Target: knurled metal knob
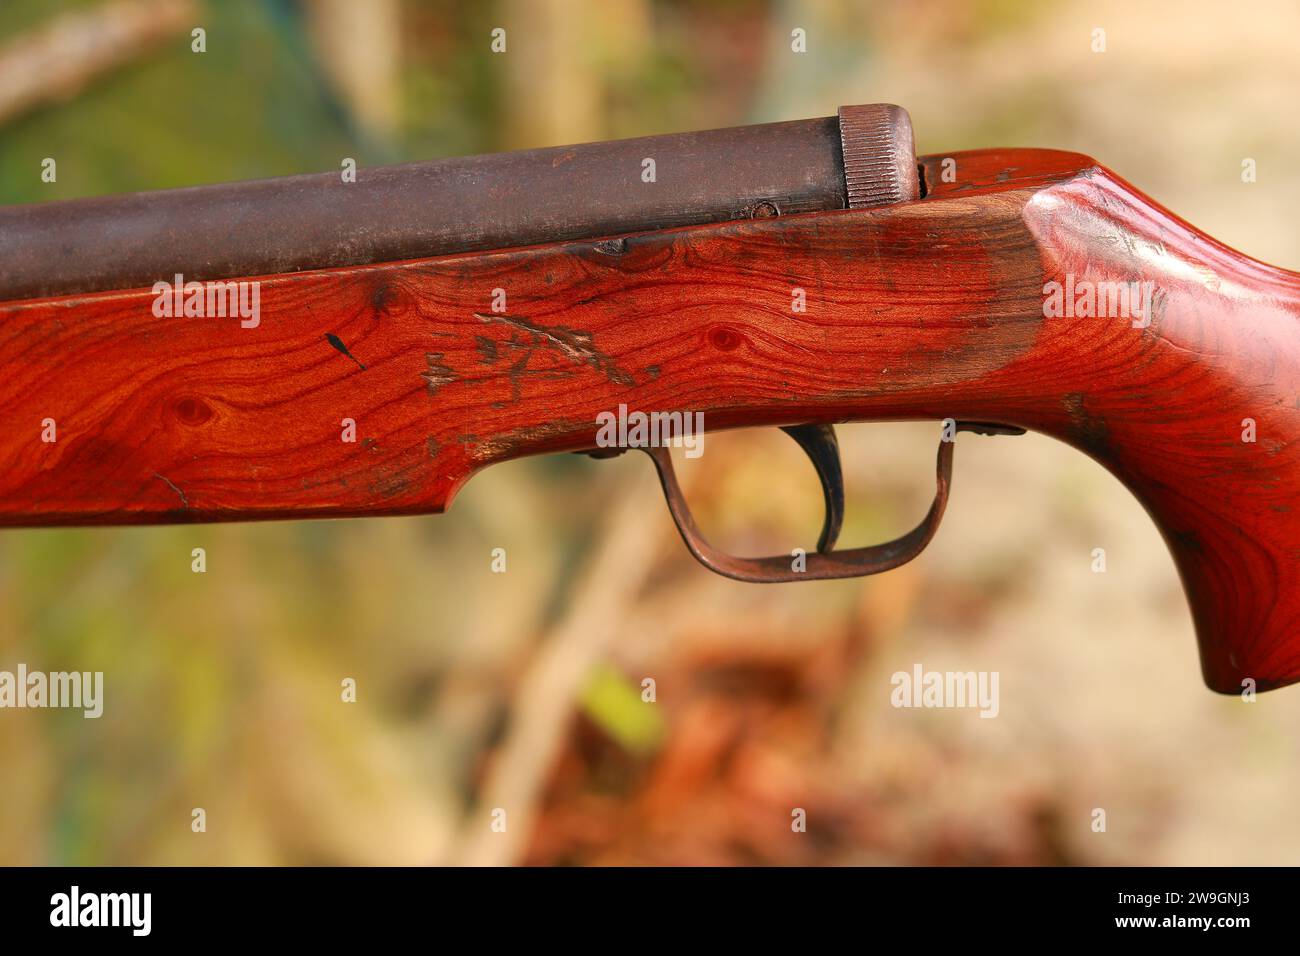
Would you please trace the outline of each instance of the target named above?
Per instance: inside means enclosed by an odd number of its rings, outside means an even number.
[[[919,182],[912,127],[907,110],[892,104],[841,106],[838,111],[848,208],[866,208],[919,199]]]

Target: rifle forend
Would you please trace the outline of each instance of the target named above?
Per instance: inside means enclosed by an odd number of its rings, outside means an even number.
[[[1300,276],[1244,257],[1183,222],[1087,156],[1048,150],[985,150],[913,159],[906,113],[881,106],[824,120],[468,160],[410,174],[362,170],[355,185],[311,179],[2,209],[0,302],[0,525],[109,524],[411,514],[441,511],[475,470],[517,456],[595,448],[599,416],[623,405],[645,412],[700,411],[709,427],[786,426],[814,460],[826,490],[828,523],[804,573],[779,560],[721,556],[700,538],[674,489],[667,453],[651,448],[684,536],[704,563],[745,580],[830,577],[881,570],[913,557],[933,533],[947,496],[953,444],[940,444],[936,506],[911,536],[870,550],[833,551],[842,500],[831,423],[935,418],[963,430],[1047,433],[1094,457],[1141,499],[1171,549],[1192,608],[1207,685],[1227,693],[1300,681],[1300,372],[1296,366]],[[233,278],[255,283],[257,322],[202,315],[205,290],[169,289],[176,272],[191,282]],[[342,419],[354,420],[359,441],[340,441]],[[401,221],[387,232],[380,221],[397,206]]]

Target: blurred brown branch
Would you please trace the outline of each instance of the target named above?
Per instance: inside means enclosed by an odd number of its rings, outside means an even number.
[[[194,0],[114,0],[93,9],[61,15],[39,29],[19,36],[0,50],[0,125],[49,102],[59,102],[72,98],[98,76],[141,57],[164,40],[195,26],[200,7]]]
[[[618,506],[601,531],[586,568],[562,619],[558,622],[527,669],[513,698],[507,735],[494,756],[488,776],[464,826],[462,841],[450,862],[462,865],[505,865],[517,862],[528,847],[544,786],[567,737],[576,702],[593,665],[599,661],[626,618],[662,549],[667,520],[647,528],[645,503],[657,494],[657,483],[647,468],[636,486],[621,493]],[[495,833],[489,826],[493,809],[502,808],[507,812],[507,831]]]

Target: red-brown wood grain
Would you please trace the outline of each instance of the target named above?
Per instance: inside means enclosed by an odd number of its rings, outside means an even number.
[[[0,525],[104,524],[417,513],[442,510],[475,470],[510,457],[591,447],[603,410],[702,411],[708,428],[856,420],[958,418],[1023,426],[1067,441],[1111,469],[1147,507],[1169,544],[1191,600],[1208,685],[1232,693],[1248,677],[1264,688],[1300,680],[1300,521],[1293,509],[1300,488],[1300,381],[1295,360],[1300,278],[1225,249],[1084,156],[1045,150],[954,153],[955,178],[944,181],[941,157],[922,157],[927,198],[898,206],[693,227],[626,237],[263,278],[258,328],[241,328],[237,318],[155,318],[150,289],[0,304]],[[1151,324],[1136,328],[1129,317],[1044,317],[1044,285],[1073,282],[1153,282]],[[346,418],[356,420],[357,442],[340,440]],[[55,420],[58,440],[42,442],[43,420]],[[806,312],[791,310],[795,288],[806,291]],[[493,289],[505,290],[505,311],[493,312]],[[1256,441],[1242,441],[1246,418],[1254,421]]]

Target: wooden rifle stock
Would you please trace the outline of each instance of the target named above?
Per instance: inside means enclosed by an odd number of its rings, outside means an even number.
[[[1046,150],[987,150],[919,159],[924,197],[881,206],[755,217],[531,246],[260,276],[258,326],[241,329],[239,319],[156,315],[158,294],[149,287],[0,302],[0,524],[15,526],[141,523],[414,514],[442,511],[473,472],[516,456],[594,448],[599,415],[623,404],[641,411],[701,411],[709,429],[861,421],[940,419],[994,423],[1048,434],[1087,453],[1116,475],[1143,503],[1169,544],[1191,604],[1206,682],[1213,690],[1238,693],[1247,678],[1263,689],[1300,680],[1300,340],[1300,276],[1245,257],[1210,239],[1084,155]],[[356,421],[357,442],[339,440],[343,419]],[[791,311],[793,290],[803,290],[807,311]],[[943,159],[955,160],[956,180],[944,182]]]

